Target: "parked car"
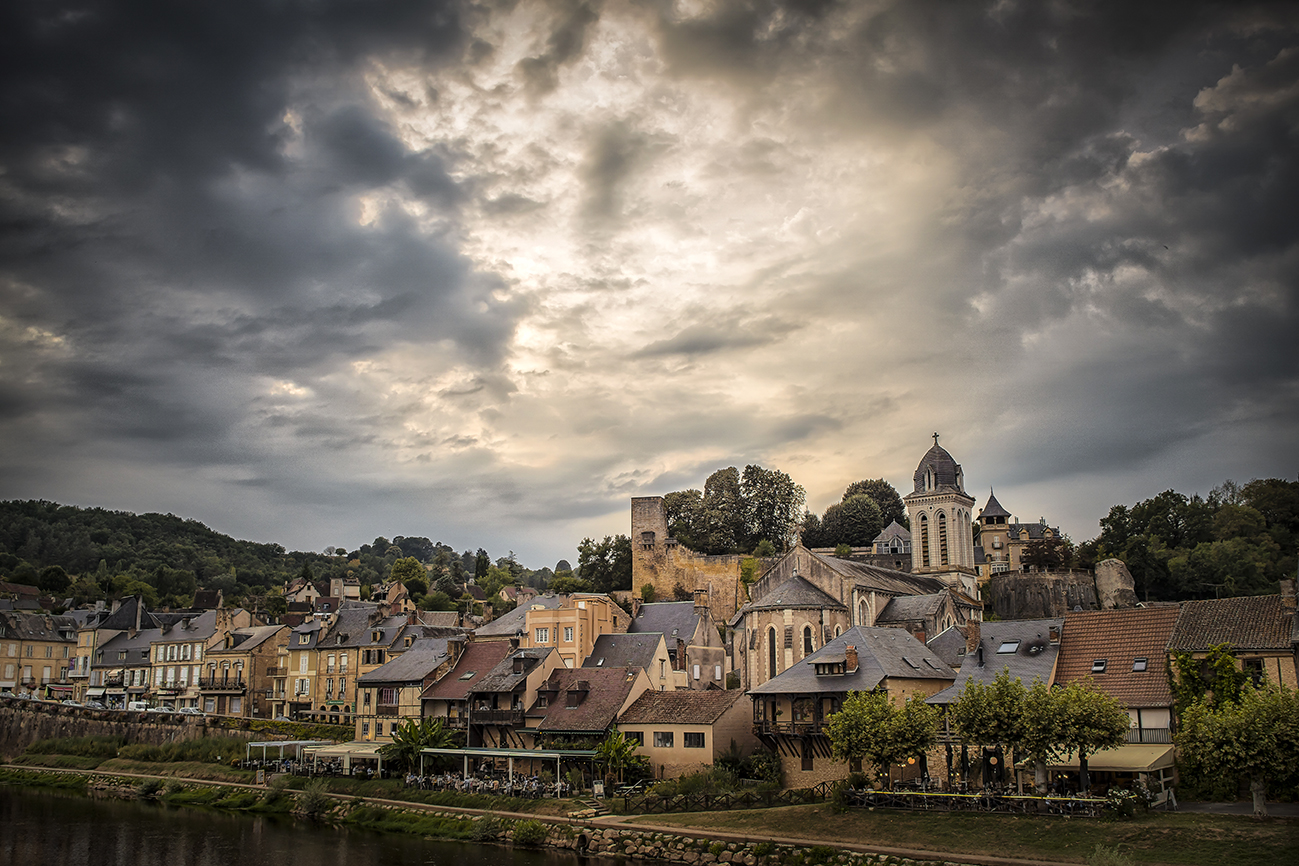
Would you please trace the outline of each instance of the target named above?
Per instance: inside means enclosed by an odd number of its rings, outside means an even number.
[[[108,709],[102,702],[92,699],[85,702],[84,707],[92,709],[101,710]]]
[[[176,711],[174,708],[166,706],[160,706],[156,707],[148,708],[147,712],[156,713],[170,713],[174,714]]]
[[[144,701],[132,701],[127,704],[127,709],[131,711],[148,711],[149,707],[148,703]]]
[[[284,715],[276,715],[273,720],[278,721],[291,721],[293,720]]]
[[[83,705],[81,703],[73,699],[64,699],[61,703],[66,706],[80,707]]]
[[[183,707],[176,711],[179,714],[203,717],[205,715],[204,711],[196,707]]]

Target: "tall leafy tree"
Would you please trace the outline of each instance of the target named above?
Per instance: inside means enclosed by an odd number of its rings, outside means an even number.
[[[1100,749],[1117,748],[1125,742],[1130,720],[1126,709],[1114,698],[1096,689],[1090,681],[1068,683],[1064,688],[1052,690],[1054,700],[1059,705],[1062,723],[1060,730],[1061,745],[1066,754],[1078,753],[1080,768],[1080,788],[1085,791],[1090,788],[1087,758]]]
[[[869,495],[858,494],[828,508],[822,521],[821,536],[825,546],[849,545],[855,547],[869,546],[885,526],[879,507]]]
[[[890,768],[911,758],[922,758],[936,741],[939,711],[919,697],[910,698],[899,708],[884,691],[850,692],[840,712],[831,715],[824,728],[833,754],[839,760],[855,763],[861,761],[871,765],[881,783],[887,784]]]
[[[745,521],[748,537],[743,549],[750,550],[764,539],[772,543],[780,551],[787,550],[795,541],[795,530],[803,514],[806,500],[805,490],[795,483],[789,475],[778,470],[769,470],[757,465],[745,466],[741,482],[741,489],[745,505]]]
[[[632,555],[630,538],[620,534],[616,536],[606,536],[599,544],[586,537],[578,546],[579,559],[578,576],[597,592],[605,593],[615,590],[630,589],[632,578]]]
[[[844,502],[856,495],[868,495],[880,509],[883,527],[895,521],[904,527],[908,526],[904,504],[898,490],[884,478],[868,479],[854,482],[846,488],[842,498]]]
[[[1238,701],[1227,701],[1215,706],[1203,701],[1194,704],[1183,713],[1175,741],[1183,760],[1192,771],[1248,780],[1253,801],[1253,810],[1256,817],[1267,816],[1266,799],[1269,785],[1294,777],[1299,761],[1299,692],[1272,684],[1266,684],[1260,689],[1246,688]]]

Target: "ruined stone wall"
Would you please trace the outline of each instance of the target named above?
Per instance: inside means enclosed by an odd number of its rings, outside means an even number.
[[[708,556],[697,553],[668,540],[663,497],[637,497],[632,499],[631,542],[633,561],[632,592],[639,598],[645,585],[653,586],[656,601],[672,601],[678,584],[688,592],[703,590],[708,593],[710,611],[715,622],[726,622],[741,604],[741,563],[745,557],[737,555]]]
[[[0,758],[13,759],[32,743],[45,739],[90,736],[118,736],[126,738],[126,742],[159,745],[207,736],[205,718],[170,714],[87,709],[46,702],[0,698]]]
[[[1035,573],[1007,572],[993,574],[983,586],[983,599],[986,610],[990,610],[1003,620],[1032,619],[1060,617],[1077,607],[1086,610],[1096,610],[1100,607],[1094,578],[1090,572],[1079,570]]]

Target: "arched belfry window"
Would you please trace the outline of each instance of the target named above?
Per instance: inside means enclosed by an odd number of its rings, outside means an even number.
[[[927,515],[922,513],[919,517],[919,532],[921,539],[921,563],[922,567],[926,567],[930,566],[930,552],[929,523]]]
[[[949,564],[947,524],[947,519],[945,513],[940,512],[937,517],[938,523],[939,545],[939,552],[940,562],[943,566]]]
[[[803,653],[805,657],[809,655],[814,651],[813,644],[813,633],[810,625],[805,625],[803,632]]]
[[[768,630],[768,678],[774,678],[777,672],[777,633],[775,628],[771,626]]]

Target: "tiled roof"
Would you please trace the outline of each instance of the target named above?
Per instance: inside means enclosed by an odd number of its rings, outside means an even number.
[[[1035,679],[1050,685],[1060,650],[1060,643],[1050,643],[1050,633],[1053,628],[1063,636],[1063,618],[994,622],[981,623],[980,646],[983,650],[981,666],[978,651],[965,654],[953,685],[927,699],[931,704],[948,704],[955,701],[966,684],[971,681],[984,684],[990,683],[1005,670],[1029,686]]]
[[[528,676],[542,660],[555,651],[553,647],[517,648],[499,662],[470,689],[470,693],[512,692],[525,683]],[[519,660],[523,661],[517,671],[515,662]]]
[[[232,630],[229,635],[233,642],[232,646],[227,649],[219,647],[208,650],[209,655],[218,654],[223,652],[236,653],[249,652],[269,640],[275,637],[284,629],[287,635],[287,627],[279,625],[240,628]]]
[[[901,623],[925,619],[937,613],[942,608],[944,595],[940,593],[928,595],[905,596],[892,598],[876,618],[876,624],[887,623]]]
[[[480,637],[492,637],[511,636],[525,629],[526,612],[537,605],[541,605],[550,610],[559,608],[570,596],[561,594],[538,596],[531,599],[525,604],[521,602],[518,607],[487,624],[476,629],[474,633]]]
[[[1168,707],[1173,701],[1167,676],[1165,650],[1178,615],[1178,608],[1173,606],[1100,611],[1080,611],[1066,614],[1063,637],[1054,682],[1063,684],[1090,678],[1094,685],[1128,707]],[[1133,671],[1134,659],[1146,658],[1146,671]],[[1101,659],[1106,661],[1104,672],[1093,673],[1093,664]]]
[[[645,604],[641,606],[639,613],[628,629],[628,633],[661,633],[670,646],[675,647],[675,642],[678,638],[690,642],[697,628],[698,618],[693,600],[681,602],[664,602]]]
[[[994,493],[990,488],[990,493],[989,498],[985,506],[979,514],[979,518],[988,517],[1010,517],[1011,515],[999,502],[996,498]]]
[[[632,667],[647,668],[651,665],[660,644],[666,638],[660,632],[642,634],[603,634],[598,637],[589,656],[583,661],[582,668],[615,668]]]
[[[359,677],[358,684],[371,686],[379,684],[398,683],[416,683],[421,681],[447,660],[448,656],[446,639],[427,638],[421,641],[419,646],[414,646],[399,655],[393,660]]]
[[[872,543],[876,544],[888,541],[895,538],[905,541],[911,541],[911,532],[894,520],[874,538]]]
[[[809,554],[850,580],[854,581],[856,585],[896,595],[925,595],[942,591],[947,586],[940,579],[901,572],[861,562],[813,553]]]
[[[606,731],[615,721],[635,682],[637,671],[629,668],[617,669],[581,669],[556,669],[538,692],[549,692],[545,716],[537,725],[538,731],[545,733],[598,733]],[[582,691],[582,699],[576,707],[569,707],[568,693],[584,683],[588,688]],[[535,705],[528,715],[539,715],[541,710]]]
[[[1189,601],[1183,603],[1167,648],[1178,651],[1204,651],[1215,645],[1227,643],[1239,650],[1291,650],[1294,612],[1285,610],[1280,595],[1261,596]]]
[[[651,723],[674,724],[712,724],[746,695],[739,690],[708,689],[704,690],[646,691],[619,717],[619,724],[646,724]]]
[[[955,680],[956,673],[936,655],[903,629],[857,626],[846,631],[806,658],[797,662],[774,678],[749,691],[754,694],[842,693],[850,691],[871,691],[887,678]],[[859,665],[856,672],[826,676],[816,675],[815,664],[818,660],[844,659],[846,646],[856,647]]]
[[[462,655],[452,670],[422,693],[422,699],[465,700],[471,689],[489,673],[510,651],[510,644],[504,641],[476,642],[471,641],[467,645]]]
[[[746,607],[751,610],[801,608],[806,608],[846,610],[846,606],[841,602],[814,585],[801,575],[795,575]]]

